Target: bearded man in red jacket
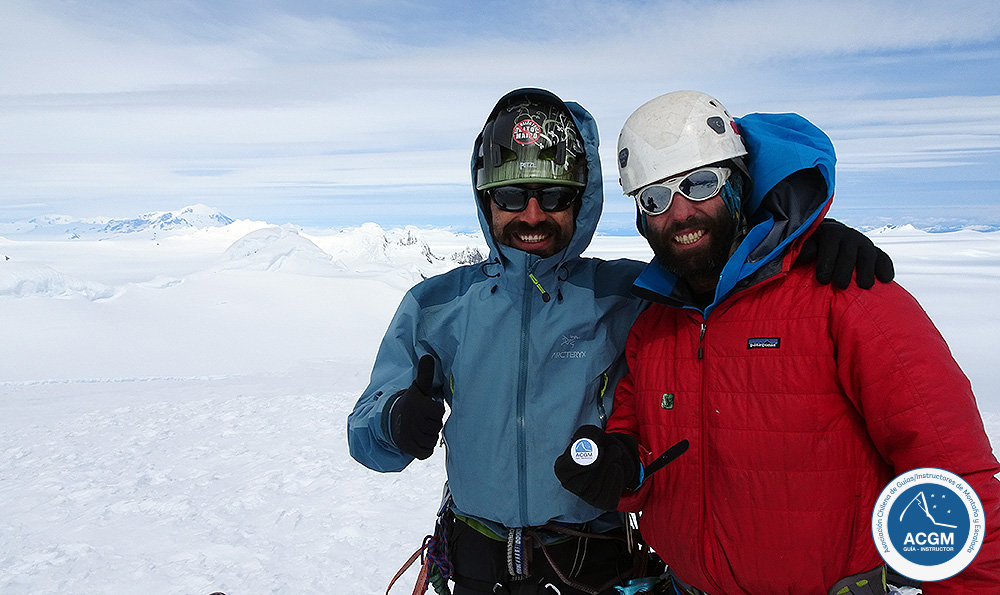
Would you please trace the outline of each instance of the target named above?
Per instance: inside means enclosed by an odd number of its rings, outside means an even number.
[[[936,328],[912,296],[895,283],[876,285],[870,292],[819,285],[809,269],[794,264],[802,245],[828,211],[833,197],[835,156],[829,137],[795,114],[753,114],[734,120],[718,101],[700,92],[671,93],[644,104],[627,121],[618,140],[622,189],[637,200],[637,224],[656,256],[635,282],[633,292],[654,303],[635,322],[625,347],[629,373],[617,386],[608,427],[582,426],[554,468],[564,487],[594,505],[641,513],[640,533],[668,565],[677,592],[731,595],[886,593],[886,568],[872,535],[872,515],[881,492],[895,476],[930,466],[956,474],[979,495],[985,520],[980,550],[975,559],[951,579],[922,584],[924,595],[1000,593],[1000,467],[992,451],[970,385]],[[686,439],[690,449],[663,471],[652,475],[655,456]]]

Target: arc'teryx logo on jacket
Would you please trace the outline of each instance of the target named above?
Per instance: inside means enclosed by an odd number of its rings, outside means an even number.
[[[586,351],[576,349],[576,341],[580,338],[575,335],[562,335],[562,341],[561,346],[567,349],[560,351],[558,350],[553,352],[550,359],[581,359],[586,357]]]

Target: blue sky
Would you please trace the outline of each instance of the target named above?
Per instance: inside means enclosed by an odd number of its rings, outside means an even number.
[[[183,0],[170,2],[5,0],[0,10],[0,221],[12,221],[53,214],[124,217],[203,202],[233,217],[312,226],[350,226],[373,220],[385,226],[412,224],[477,229],[467,168],[472,142],[497,98],[512,88],[538,85],[586,106],[601,127],[606,196],[603,231],[631,233],[633,204],[620,194],[613,158],[618,131],[630,112],[649,99],[672,90],[695,89],[715,95],[735,116],[757,111],[799,112],[828,132],[838,150],[838,189],[832,215],[856,226],[911,222],[924,225],[1000,224],[1000,3],[995,0],[847,0],[835,3],[796,0],[475,2],[393,2],[376,0],[284,2]]]

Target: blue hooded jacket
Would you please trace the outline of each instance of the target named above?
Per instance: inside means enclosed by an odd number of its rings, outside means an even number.
[[[806,119],[796,114],[766,114],[758,113],[736,118],[748,155],[743,158],[752,179],[752,191],[741,207],[750,229],[724,267],[712,302],[702,309],[705,317],[731,294],[781,272],[783,256],[792,243],[806,232],[829,209],[834,193],[835,150],[828,136]],[[685,285],[678,283],[678,277],[653,260],[635,282],[635,293],[647,299],[680,307],[695,307]],[[814,180],[803,180],[800,176],[807,176],[813,171]]]
[[[477,194],[475,201],[490,253],[487,262],[457,268],[419,283],[405,295],[380,346],[369,383],[347,421],[351,456],[371,469],[384,472],[401,471],[413,459],[395,447],[387,424],[394,397],[413,383],[419,358],[428,353],[435,359],[434,394],[448,403],[451,412],[443,428],[448,481],[455,511],[493,526],[514,527],[540,526],[548,522],[585,523],[604,514],[563,488],[553,472],[554,460],[564,451],[577,427],[586,424],[604,426],[615,384],[624,372],[622,355],[628,330],[646,303],[630,294],[631,285],[645,263],[628,260],[607,261],[580,257],[593,237],[603,205],[597,126],[590,114],[576,103],[565,103],[584,140],[589,175],[570,245],[551,257],[543,258],[496,243],[489,230],[489,217]],[[473,181],[479,143],[473,153]]]

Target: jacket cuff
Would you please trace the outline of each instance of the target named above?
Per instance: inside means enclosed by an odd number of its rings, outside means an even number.
[[[385,441],[398,450],[398,447],[393,438],[391,431],[391,414],[393,408],[405,390],[400,390],[388,398],[383,406],[380,422],[380,431]]]
[[[640,478],[639,484],[632,490],[626,490],[622,495],[617,509],[624,512],[639,512],[644,508],[650,489],[649,485],[645,485],[645,467],[649,461],[653,458],[652,453],[641,444],[638,445],[640,472],[639,478]]]

